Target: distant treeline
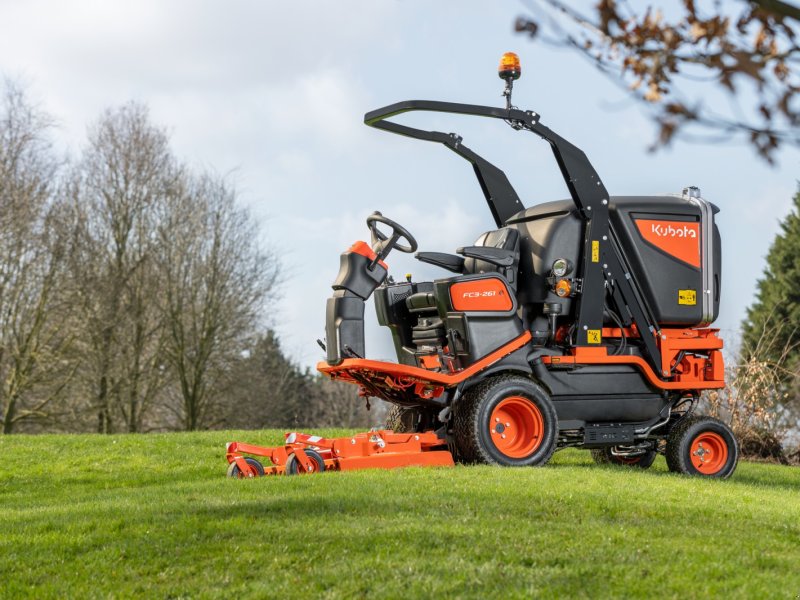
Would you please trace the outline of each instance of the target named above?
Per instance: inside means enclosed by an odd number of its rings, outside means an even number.
[[[0,423],[3,433],[53,431],[139,432],[223,427],[362,426],[370,419],[352,386],[334,384],[296,366],[284,356],[266,318],[281,281],[279,260],[260,240],[255,221],[238,203],[236,190],[223,177],[189,168],[173,155],[165,131],[151,123],[145,106],[131,103],[103,113],[89,129],[85,145],[77,156],[58,157],[50,142],[51,119],[30,103],[20,88],[6,82],[0,101]]]

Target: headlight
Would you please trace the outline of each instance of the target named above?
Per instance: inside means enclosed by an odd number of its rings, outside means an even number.
[[[552,266],[552,273],[557,277],[562,277],[566,275],[571,272],[572,268],[570,263],[567,259],[561,258],[557,258],[554,262]]]

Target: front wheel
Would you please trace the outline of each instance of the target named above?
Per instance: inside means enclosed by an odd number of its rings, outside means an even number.
[[[254,472],[254,474],[244,474],[236,463],[237,462],[231,462],[228,467],[227,476],[233,478],[241,479],[255,476],[256,477],[260,477],[265,475],[265,471],[261,462],[251,457],[245,457],[245,462]]]
[[[290,454],[286,466],[286,474],[288,475],[309,474],[320,473],[324,472],[325,468],[324,460],[319,453],[312,449],[308,448],[303,450],[312,463],[309,470],[303,469],[294,453]]]
[[[545,464],[551,457],[556,447],[558,426],[556,413],[548,394],[538,385],[527,377],[516,375],[502,375],[487,379],[470,389],[454,406],[454,432],[458,458],[465,462],[474,462],[510,466],[532,466]]]
[[[739,454],[738,445],[732,430],[727,425],[715,418],[699,416],[693,416],[680,421],[670,433],[667,441],[666,460],[670,471],[691,475],[719,478],[728,478],[736,469]]]
[[[416,431],[417,425],[419,418],[419,411],[415,409],[396,405],[392,405],[387,415],[385,425],[386,429],[390,429],[396,433],[411,433]]]

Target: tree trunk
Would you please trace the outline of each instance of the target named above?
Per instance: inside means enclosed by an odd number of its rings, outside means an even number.
[[[4,412],[2,434],[12,434],[15,422],[14,418],[16,407],[16,398],[9,398]]]

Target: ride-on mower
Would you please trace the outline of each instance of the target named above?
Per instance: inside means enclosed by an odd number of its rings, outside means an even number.
[[[366,125],[407,137],[442,144],[472,164],[496,227],[455,253],[417,252],[414,257],[451,274],[434,281],[393,281],[385,261],[393,249],[413,254],[418,244],[408,230],[376,211],[367,218],[372,244],[358,241],[344,252],[326,311],[325,359],[317,368],[332,379],[357,385],[362,396],[380,398],[393,404],[388,429],[331,440],[297,433],[288,433],[284,447],[264,448],[232,442],[228,448],[229,474],[235,477],[411,465],[450,465],[455,461],[529,467],[546,463],[557,449],[575,447],[590,449],[596,462],[647,468],[663,453],[670,471],[719,478],[731,476],[738,462],[738,446],[730,427],[716,419],[693,414],[702,391],[724,387],[723,344],[717,330],[708,327],[718,316],[721,278],[720,235],[713,219],[718,210],[692,186],[675,195],[611,197],[583,151],[541,124],[539,114],[511,106],[512,85],[521,72],[517,56],[510,52],[502,57],[499,74],[505,81],[506,108],[418,100],[401,102],[366,113]],[[463,144],[458,134],[421,130],[389,120],[409,111],[430,111],[499,119],[517,131],[533,133],[549,143],[572,198],[525,208],[504,172]],[[372,360],[365,357],[364,304],[373,294],[379,323],[391,331],[398,362]],[[266,467],[246,454],[270,457],[272,464]]]

